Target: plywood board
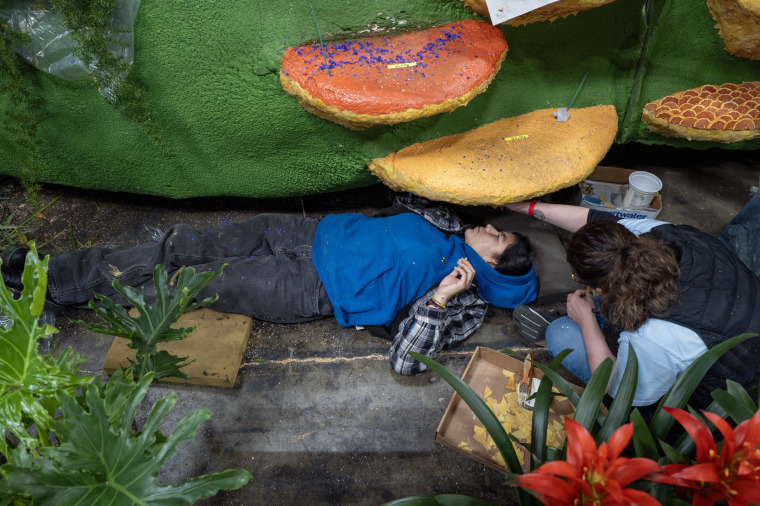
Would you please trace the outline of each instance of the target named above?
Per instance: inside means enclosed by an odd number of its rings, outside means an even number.
[[[162,381],[224,387],[232,387],[235,382],[252,324],[252,318],[243,315],[219,312],[206,308],[199,308],[184,314],[172,327],[189,327],[198,326],[184,340],[162,343],[157,346],[158,350],[163,350],[180,357],[188,357],[194,362],[180,369],[191,378],[190,380],[170,377],[159,379]],[[127,346],[128,340],[116,337],[106,357],[103,368],[109,376],[116,370],[129,365],[129,359],[135,360],[136,351]],[[134,317],[138,314],[133,308],[129,314]]]

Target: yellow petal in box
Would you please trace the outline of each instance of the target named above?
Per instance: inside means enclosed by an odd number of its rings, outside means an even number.
[[[523,362],[491,349],[478,347],[461,378],[475,391],[480,394],[501,423],[507,433],[511,433],[522,443],[530,443],[533,412],[522,408],[518,405],[516,387],[520,383],[523,366]],[[496,470],[505,471],[506,466],[491,437],[460,396],[455,393],[449,403],[436,431],[436,441]],[[564,396],[554,395],[550,406],[547,444],[560,448],[565,441],[564,416],[572,415],[574,409],[571,402]],[[528,471],[529,461],[526,450],[519,444],[513,444],[524,471]],[[542,375],[541,371],[535,370],[535,376],[539,379]],[[581,394],[584,389],[576,386],[576,390]]]

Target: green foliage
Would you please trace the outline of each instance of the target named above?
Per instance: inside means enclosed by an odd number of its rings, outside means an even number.
[[[534,438],[531,442],[532,465],[537,466],[548,458],[548,454],[551,447],[546,446],[549,411],[549,406],[552,393],[551,383],[547,382],[541,382],[535,396],[531,432]],[[570,350],[564,350],[549,363],[549,368],[554,371],[558,369],[562,361],[570,352]]]
[[[50,325],[39,326],[38,321],[43,309],[47,283],[47,258],[39,260],[35,246],[31,241],[23,274],[24,289],[17,300],[4,284],[0,282],[0,307],[4,315],[14,322],[10,328],[0,327],[0,426],[9,430],[19,441],[21,447],[33,448],[50,444],[48,436],[53,417],[58,406],[57,394],[73,393],[76,388],[91,382],[93,378],[76,376],[76,372],[83,361],[72,349],[66,349],[57,357],[39,355],[37,340],[58,331]],[[3,435],[0,439],[0,453],[7,456],[9,451],[8,440]],[[31,425],[36,428],[30,433]]]
[[[634,349],[629,344],[629,357],[617,395],[606,414],[601,411],[601,400],[605,392],[612,369],[612,360],[607,359],[595,370],[581,396],[557,371],[559,363],[570,350],[566,350],[549,365],[533,362],[544,374],[534,405],[534,417],[531,440],[532,444],[527,446],[532,453],[531,470],[542,464],[544,460],[559,459],[564,452],[554,452],[545,446],[546,436],[545,410],[549,408],[551,385],[555,384],[576,408],[573,418],[595,436],[597,444],[608,439],[613,432],[629,420],[634,423],[633,443],[636,455],[664,463],[685,461],[695,448],[685,436],[674,447],[663,442],[672,427],[674,419],[660,408],[666,406],[683,409],[696,388],[712,365],[729,349],[758,334],[742,334],[713,347],[700,357],[683,372],[661,400],[652,422],[648,426],[637,410],[631,410],[638,376],[638,362]],[[430,358],[415,352],[410,352],[411,356],[438,374],[453,387],[483,424],[506,462],[509,476],[523,473],[506,433],[491,410],[473,389],[445,367]],[[708,409],[723,417],[729,415],[738,423],[751,417],[758,408],[744,388],[729,380],[726,390],[713,391],[714,402]],[[664,503],[675,504],[679,501],[673,497],[671,486],[661,483],[645,484],[647,492]],[[518,487],[516,491],[520,505],[536,505],[536,499]],[[411,504],[427,504],[421,502]]]
[[[683,374],[679,376],[660,402],[657,408],[667,407],[683,408],[707,372],[718,359],[733,347],[758,334],[752,333],[747,333],[732,338],[717,345],[701,356],[691,364]],[[676,421],[662,409],[658,409],[650,425],[650,429],[654,437],[663,439]]]
[[[728,380],[726,390],[717,390],[711,393],[716,402],[735,423],[739,423],[747,419],[751,418],[758,409],[757,405],[752,399],[747,391],[739,383]]]
[[[38,181],[39,175],[43,169],[40,152],[43,143],[39,131],[39,117],[40,99],[30,90],[29,81],[24,75],[25,64],[20,64],[20,59],[11,48],[11,43],[23,40],[23,35],[12,31],[5,25],[0,22],[0,86],[9,95],[11,107],[5,111],[6,115],[3,119],[4,126],[11,134],[17,147],[22,154],[20,172],[20,180],[25,190],[27,203],[34,214],[39,208],[39,192],[41,187]]]
[[[106,96],[110,103],[126,117],[139,123],[157,146],[163,147],[161,137],[155,121],[155,113],[148,105],[148,96],[146,88],[137,78],[133,67],[123,56],[123,48],[116,37],[119,32],[112,25],[111,19],[116,0],[50,0],[50,7],[63,13],[65,27],[72,31],[71,36],[76,40],[76,55],[87,68],[92,69],[92,76],[98,88],[107,90]]]
[[[208,410],[199,410],[185,417],[168,437],[157,431],[157,427],[176,402],[176,396],[164,397],[154,404],[141,431],[134,429],[135,416],[155,373],[146,373],[137,383],[131,371],[117,371],[105,384],[93,383],[93,377],[75,375],[83,360],[68,347],[57,357],[39,355],[36,340],[57,331],[50,325],[38,326],[38,320],[43,310],[47,285],[47,258],[40,260],[32,241],[22,277],[24,288],[18,299],[0,281],[0,311],[14,323],[8,328],[0,327],[0,427],[9,431],[10,437],[4,432],[0,438],[0,452],[7,462],[0,466],[0,505],[42,504],[179,505],[210,497],[223,489],[238,489],[250,480],[251,474],[244,470],[228,470],[217,474],[201,476],[176,485],[159,485],[156,478],[167,459],[175,455],[178,444],[194,437],[198,425],[209,418]],[[192,280],[183,284],[195,288]]]
[[[165,267],[159,264],[154,268],[153,277],[156,295],[156,304],[150,305],[139,291],[132,287],[122,285],[117,279],[113,281],[113,288],[125,297],[130,304],[138,310],[139,316],[132,318],[122,306],[114,303],[109,297],[99,294],[94,295],[102,303],[101,307],[92,299],[88,305],[107,325],[101,325],[78,321],[91,331],[120,337],[130,340],[129,347],[138,351],[132,369],[139,377],[153,371],[156,379],[171,376],[190,379],[179,369],[187,364],[180,364],[188,357],[178,357],[165,351],[158,351],[156,345],[163,342],[184,339],[194,328],[170,328],[185,312],[215,301],[218,297],[208,298],[198,302],[191,302],[203,288],[207,286],[222,273],[225,264],[216,272],[211,271],[198,273],[191,267],[180,269],[175,290],[170,290]]]
[[[147,505],[182,505],[213,496],[221,489],[235,490],[245,485],[253,476],[246,470],[228,470],[221,473],[201,476],[176,485],[159,485],[157,476],[166,460],[174,455],[178,444],[194,437],[198,425],[209,418],[208,410],[199,410],[183,418],[167,438],[157,438],[156,429],[176,401],[176,396],[166,396],[153,405],[142,431],[137,433],[132,426],[138,407],[145,396],[153,377],[152,373],[145,374],[136,384],[131,375],[118,372],[102,389],[95,385],[85,387],[81,403],[69,395],[61,393],[56,396],[64,416],[52,423],[52,428],[62,445],[39,449],[40,458],[30,458],[31,451],[25,450],[27,455],[16,455],[14,462],[3,467],[4,480],[0,481],[0,493],[33,498],[34,504],[45,505],[76,504]]]

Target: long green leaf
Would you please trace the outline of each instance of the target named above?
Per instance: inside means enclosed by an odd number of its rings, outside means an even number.
[[[457,393],[470,408],[492,438],[494,443],[504,459],[509,471],[515,473],[522,473],[522,469],[513,446],[504,429],[495,415],[480,396],[466,383],[444,366],[433,359],[416,352],[409,352],[410,356],[417,360],[442,377]],[[525,505],[533,503],[533,499],[528,493],[521,489],[517,489],[518,500]]]
[[[511,442],[501,424],[495,415],[479,395],[465,382],[440,363],[426,356],[416,352],[408,352],[411,356],[442,377],[456,392],[469,407],[484,426],[504,458],[509,470],[515,473],[520,473],[522,469]]]
[[[647,458],[651,460],[658,460],[659,456],[658,448],[646,422],[643,418],[638,409],[634,409],[629,416],[634,425],[634,429],[632,438],[634,446],[635,454],[639,457]]]
[[[684,456],[680,454],[677,450],[669,445],[663,441],[660,441],[660,445],[665,455],[669,462],[674,463],[686,463]]]
[[[716,390],[711,393],[713,398],[737,424],[752,417],[758,409],[756,405],[746,390],[740,384],[727,379],[727,390]]]
[[[544,376],[541,380],[539,388],[535,396],[531,435],[531,452],[534,458],[531,459],[531,469],[538,467],[547,459],[547,447],[546,445],[549,410],[549,406],[552,396],[552,389],[553,383],[548,376]],[[548,367],[552,370],[556,372],[565,356],[570,353],[570,350],[565,350],[552,360]],[[531,361],[535,367],[536,361]]]
[[[636,390],[638,381],[638,360],[633,346],[629,343],[628,348],[628,359],[622,379],[615,398],[611,405],[607,416],[595,438],[597,445],[604,441],[607,442],[614,431],[626,423],[630,413]]]
[[[557,372],[544,364],[534,363],[536,367],[540,369],[560,390],[570,401],[576,408],[579,402],[580,402],[581,396],[570,383]],[[572,349],[566,349],[556,356],[555,359],[564,360],[565,357],[574,350]],[[602,425],[606,418],[605,414],[600,411],[597,414],[597,424]]]
[[[613,365],[612,359],[606,357],[593,373],[579,401],[573,419],[593,434],[593,425],[596,421],[608,384]]]
[[[650,425],[651,432],[657,439],[664,439],[676,420],[661,408],[667,406],[682,409],[686,404],[697,387],[713,364],[724,354],[733,347],[757,335],[756,333],[747,333],[729,339],[717,345],[695,360],[676,380],[660,402]]]

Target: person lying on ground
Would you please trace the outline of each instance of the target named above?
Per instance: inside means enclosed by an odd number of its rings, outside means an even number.
[[[186,265],[200,271],[217,270],[225,263],[224,273],[198,295],[199,299],[219,295],[218,300],[208,306],[216,310],[247,315],[270,322],[285,323],[303,322],[333,315],[341,326],[384,326],[391,343],[390,360],[394,370],[401,374],[414,374],[426,368],[407,354],[413,350],[434,358],[444,346],[455,346],[482,325],[489,304],[510,308],[536,299],[537,281],[533,264],[534,254],[526,236],[496,230],[493,226],[477,227],[465,226],[448,208],[431,206],[429,201],[411,196],[398,199],[378,217],[369,218],[359,214],[331,214],[320,220],[282,214],[260,214],[245,222],[220,225],[201,230],[182,224],[173,226],[159,240],[129,248],[98,246],[52,257],[49,262],[47,305],[83,307],[98,292],[125,306],[128,302],[111,287],[114,280],[137,288],[149,299],[156,296],[151,277],[155,266],[163,263],[169,275]],[[7,287],[19,289],[26,250],[17,248],[3,251],[1,272]]]
[[[545,337],[550,354],[555,355],[568,348],[576,349],[562,363],[575,376],[585,383],[604,359],[611,358],[615,363],[608,387],[610,396],[614,397],[621,381],[631,343],[639,362],[638,382],[633,406],[653,408],[686,368],[709,349],[731,337],[748,332],[760,332],[760,281],[723,242],[693,227],[649,219],[620,219],[611,214],[575,206],[522,202],[504,206],[513,211],[531,215],[574,233],[568,245],[567,258],[575,280],[593,290],[578,290],[567,296],[567,316],[550,322],[535,310],[522,305],[514,310],[515,325],[534,340]],[[694,408],[705,408],[712,400],[710,392],[719,388],[725,389],[727,378],[748,387],[756,387],[760,376],[760,338],[751,338],[728,353],[710,369],[690,401]]]

